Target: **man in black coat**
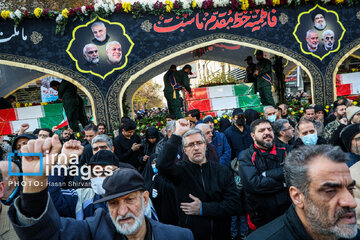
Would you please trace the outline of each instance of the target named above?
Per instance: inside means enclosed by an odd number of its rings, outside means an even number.
[[[253,143],[253,141],[250,135],[250,130],[249,126],[246,125],[245,115],[244,111],[240,108],[236,108],[233,112],[232,117],[233,125],[228,128],[225,131],[225,135],[229,144],[231,148],[231,159],[237,158],[240,152],[250,147]]]
[[[357,205],[353,195],[353,190],[355,187],[355,182],[351,177],[349,169],[346,164],[348,157],[340,148],[329,145],[320,145],[318,146],[304,146],[292,151],[286,159],[284,167],[286,184],[289,188],[289,192],[293,205],[289,208],[285,214],[257,230],[248,237],[247,240],[301,240],[324,239],[360,239],[360,235],[357,228],[355,207]]]
[[[186,227],[191,229],[196,239],[204,240],[213,239],[223,239],[225,240],[230,238],[230,226],[231,216],[238,213],[240,208],[239,203],[239,193],[237,192],[234,180],[229,168],[212,161],[208,161],[205,155],[206,149],[206,142],[204,134],[198,129],[189,129],[190,123],[184,119],[179,119],[176,124],[176,131],[166,143],[163,150],[160,154],[156,164],[159,172],[169,179],[174,184],[176,193],[179,216],[179,226]],[[178,147],[182,143],[184,149],[184,153],[188,156],[189,160],[182,161],[175,163]]]
[[[135,121],[128,119],[130,120],[125,121],[121,131],[118,136],[114,139],[114,152],[117,156],[118,157],[120,162],[128,163],[132,165],[137,169],[139,169],[140,165],[139,157],[140,155],[141,140],[139,136],[135,133],[136,125]]]
[[[282,214],[287,210],[291,203],[285,184],[283,170],[283,166],[286,154],[286,149],[276,147],[274,143],[274,134],[270,121],[263,119],[257,119],[251,125],[251,136],[255,143],[249,148],[243,151],[239,156],[239,173],[245,192],[246,204],[246,208],[249,215],[249,227],[253,230],[271,221]]]

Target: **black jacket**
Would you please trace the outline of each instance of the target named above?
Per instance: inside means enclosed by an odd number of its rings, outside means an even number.
[[[246,206],[251,222],[250,226],[253,230],[254,228],[253,224],[257,228],[271,221],[282,214],[287,210],[291,203],[287,188],[285,186],[284,182],[285,182],[283,170],[283,166],[286,155],[286,151],[285,148],[278,148],[273,145],[272,151],[263,151],[252,145],[251,147],[243,151],[239,157],[239,173],[245,191],[246,201]]]
[[[126,139],[122,133],[120,131],[120,133],[114,140],[114,152],[117,157],[118,157],[120,162],[128,163],[132,165],[137,169],[141,166],[140,165],[139,156],[141,152],[140,150],[134,151],[133,152],[131,148],[134,142],[138,144],[142,142],[139,136],[135,133],[134,133],[130,139]]]
[[[275,143],[276,147],[283,148],[285,148],[287,153],[291,152],[292,148],[293,150],[293,144],[292,146],[291,142],[294,142],[293,139],[289,142],[290,144],[285,143],[279,139],[279,138],[275,136]]]
[[[293,205],[287,210],[287,212],[268,224],[260,228],[254,232],[245,239],[249,240],[313,240],[308,234],[305,229],[297,214]],[[360,232],[359,230],[356,237],[349,240],[360,239]]]
[[[230,223],[232,215],[239,215],[236,213],[240,210],[239,201],[239,193],[236,189],[235,183],[230,169],[215,162],[209,161],[201,165],[195,164],[187,160],[175,163],[176,156],[178,151],[178,147],[181,143],[181,137],[173,134],[169,140],[165,144],[164,148],[157,161],[157,167],[160,173],[169,179],[174,184],[176,193],[179,216],[179,226],[186,226],[191,229],[196,239],[202,239],[207,240],[214,239],[223,239],[225,240],[230,238]],[[202,203],[202,215],[185,215],[180,208],[180,203],[188,202],[193,202],[189,194],[199,198]]]

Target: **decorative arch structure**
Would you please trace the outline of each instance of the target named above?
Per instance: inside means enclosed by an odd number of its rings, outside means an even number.
[[[351,55],[360,48],[360,37],[349,44],[336,54],[332,60],[327,67],[324,80],[325,80],[326,96],[326,98],[331,99],[331,102],[332,101],[336,100],[337,96],[336,91],[336,75],[338,71],[341,64]]]
[[[89,98],[91,103],[92,111],[94,114],[94,118],[96,122],[106,122],[106,109],[104,100],[102,95],[100,91],[96,85],[88,79],[84,77],[80,74],[76,72],[55,64],[48,62],[42,61],[35,59],[7,54],[0,54],[0,64],[34,70],[55,76],[67,81],[71,82],[84,92]],[[20,83],[16,81],[12,81],[12,86],[8,87],[13,90],[7,94],[10,94],[24,85],[30,83]]]
[[[247,37],[229,34],[213,34],[202,37],[179,44],[169,49],[160,52],[146,59],[132,67],[123,74],[112,84],[106,97],[109,108],[110,120],[111,123],[119,122],[119,117],[123,114],[122,103],[123,97],[126,90],[136,78],[144,74],[154,67],[167,62],[173,58],[199,48],[208,46],[217,43],[239,44],[245,46],[255,48],[275,54],[294,62],[302,68],[310,77],[311,81],[313,98],[319,102],[324,101],[324,95],[322,83],[322,74],[319,68],[310,61],[301,55],[295,52],[278,45],[260,40],[254,39]],[[164,68],[160,71],[163,72]]]
[[[56,22],[52,11],[40,12],[36,17],[31,15],[24,17],[16,27],[11,19],[0,20],[0,64],[33,69],[60,77],[75,84],[89,96],[97,121],[113,126],[118,122],[123,112],[121,103],[126,92],[131,93],[136,91],[131,86],[145,77],[152,78],[152,74],[164,72],[177,57],[196,49],[219,43],[231,44],[260,49],[282,57],[300,66],[310,78],[314,103],[327,104],[334,100],[334,82],[336,70],[347,55],[354,51],[360,43],[360,31],[357,30],[360,23],[360,5],[345,5],[340,8],[335,4],[328,4],[321,6],[311,3],[305,3],[298,6],[281,6],[253,9],[242,11],[240,6],[231,9],[230,5],[224,8],[217,8],[206,10],[199,7],[188,9],[193,14],[181,14],[183,9],[173,10],[169,13],[157,12],[136,12],[137,7],[133,8],[111,8],[107,6],[88,7],[89,12],[79,14],[80,8],[68,12],[66,29],[62,21]],[[319,42],[315,49],[308,46],[307,32],[316,28],[312,14],[321,10],[327,22],[326,28],[317,31]],[[112,47],[106,48],[106,42],[100,43],[92,31],[92,22],[102,22],[106,28],[105,41],[114,42]],[[335,42],[332,48],[325,47],[325,40],[330,37],[324,38],[325,30],[333,30]],[[90,54],[94,54],[94,43],[99,54],[99,62],[92,62]],[[108,53],[108,49],[114,49],[118,56],[114,58]],[[58,30],[64,30],[63,35],[54,33]],[[140,13],[143,18],[133,18]],[[123,58],[119,57],[119,50],[123,53]],[[178,66],[184,62],[175,62]],[[140,1],[135,4],[144,4]],[[80,64],[78,70],[76,63]]]

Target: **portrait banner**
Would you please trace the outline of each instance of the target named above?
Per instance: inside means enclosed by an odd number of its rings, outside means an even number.
[[[120,70],[126,66],[128,62],[128,58],[134,45],[134,43],[126,33],[125,27],[121,23],[115,22],[111,22],[103,18],[97,17],[83,25],[78,26],[73,30],[72,39],[70,42],[66,51],[74,62],[75,62],[77,70],[84,73],[90,73],[103,79],[105,78],[116,70]]]
[[[321,60],[323,60],[327,56],[334,52],[337,52],[340,48],[342,40],[346,30],[341,22],[340,22],[338,13],[334,11],[324,8],[318,5],[317,5],[308,11],[300,13],[298,16],[298,22],[293,33],[297,41],[300,45],[301,51],[305,54],[309,54]]]

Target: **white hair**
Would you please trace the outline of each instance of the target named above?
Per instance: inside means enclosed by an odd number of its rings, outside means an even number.
[[[117,41],[113,41],[109,42],[106,46],[106,51],[108,51],[108,49],[109,49],[111,45],[116,45],[114,44],[120,45],[120,49],[121,48],[121,44]]]
[[[272,108],[275,109],[273,106],[266,106],[263,108],[263,112],[266,117],[267,115],[266,110],[267,112],[267,110]]]
[[[306,38],[309,38],[310,37],[310,33],[319,33],[315,30],[313,29],[309,29],[311,30],[308,30],[306,34]]]
[[[328,29],[329,30],[325,30],[322,34],[322,39],[323,39],[327,36],[325,35],[330,35],[334,36],[334,32],[332,30]]]
[[[90,47],[95,46],[97,50],[97,48],[96,45],[91,43],[87,44],[86,44],[83,49],[83,54],[86,55],[86,49]]]
[[[100,26],[104,26],[102,27],[106,28],[103,22],[94,22],[91,26],[92,31],[93,29],[93,27]]]

